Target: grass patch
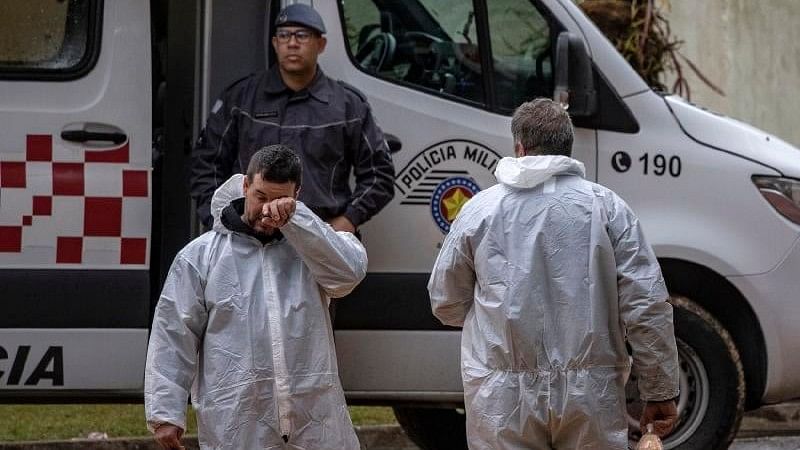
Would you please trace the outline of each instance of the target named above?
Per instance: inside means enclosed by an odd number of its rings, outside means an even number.
[[[395,424],[396,420],[391,407],[377,407],[355,406],[350,406],[349,409],[352,420],[355,426],[362,425],[372,425]]]
[[[144,422],[144,407],[140,404],[88,404],[86,405],[0,405],[0,442],[69,439],[79,437],[86,437],[88,433],[95,431],[107,433],[109,437],[129,437],[149,435]],[[396,423],[391,408],[386,407],[367,407],[351,406],[350,412],[354,425],[370,425]],[[189,407],[188,433],[196,434],[196,427],[194,413]]]

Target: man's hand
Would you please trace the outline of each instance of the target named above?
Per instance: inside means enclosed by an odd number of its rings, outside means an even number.
[[[351,223],[349,219],[343,215],[334,218],[329,221],[329,223],[334,230],[338,231],[342,231],[349,232],[355,234],[356,230],[355,226]]]
[[[644,408],[640,421],[640,430],[645,434],[647,424],[653,423],[653,432],[662,439],[672,431],[677,421],[678,415],[676,404],[673,400],[656,402],[647,402]]]
[[[180,440],[184,431],[180,427],[167,423],[165,423],[157,428],[155,431],[154,437],[157,443],[165,450],[181,450],[185,449],[181,444]]]
[[[276,199],[265,204],[262,209],[262,224],[269,227],[279,228],[286,224],[294,213],[296,208],[296,199],[289,197],[284,197]]]

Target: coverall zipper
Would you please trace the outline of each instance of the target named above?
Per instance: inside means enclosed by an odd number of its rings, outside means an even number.
[[[267,276],[270,272],[266,253],[273,244],[267,244],[261,249],[264,268],[264,280],[269,320],[269,326],[271,342],[276,391],[276,405],[279,421],[279,430],[284,442],[288,442],[291,425],[289,415],[289,396],[288,373],[280,325],[280,319],[282,312],[280,303],[276,292],[268,292],[272,289]]]

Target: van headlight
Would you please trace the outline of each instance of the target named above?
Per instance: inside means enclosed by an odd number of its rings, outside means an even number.
[[[752,180],[766,200],[781,214],[796,224],[800,225],[800,180],[779,177],[765,176],[753,176]]]

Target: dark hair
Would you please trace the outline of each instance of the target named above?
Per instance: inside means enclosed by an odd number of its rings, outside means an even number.
[[[517,108],[513,116],[511,125],[512,133],[515,143],[521,143],[526,155],[556,155],[571,156],[574,136],[571,120],[566,110],[558,103],[546,98],[539,98],[532,101],[524,103]]]
[[[251,157],[246,174],[249,182],[252,182],[255,175],[260,173],[262,180],[277,183],[293,182],[299,187],[301,183],[302,173],[302,168],[300,158],[289,146],[279,144],[264,147],[258,151]]]

